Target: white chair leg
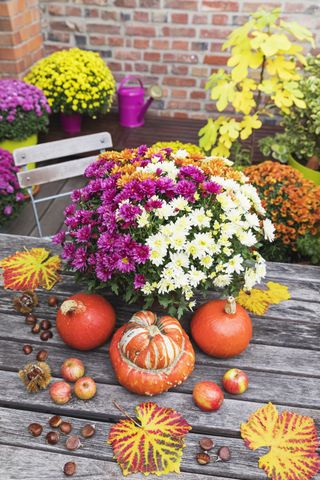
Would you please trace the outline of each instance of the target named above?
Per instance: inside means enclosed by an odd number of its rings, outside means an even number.
[[[41,228],[40,221],[37,210],[33,195],[32,191],[32,187],[30,187],[29,186],[28,191],[31,201],[33,210],[36,222],[39,235],[39,237],[43,237]]]

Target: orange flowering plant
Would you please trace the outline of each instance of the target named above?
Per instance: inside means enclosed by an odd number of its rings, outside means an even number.
[[[313,241],[315,245],[320,243],[320,187],[303,177],[301,173],[289,166],[270,161],[266,161],[258,165],[247,167],[243,172],[248,176],[250,181],[257,189],[268,217],[272,220],[276,230],[276,241],[271,245],[263,244],[262,253],[267,260],[280,261],[288,261],[299,258],[299,244],[300,240],[307,237]]]

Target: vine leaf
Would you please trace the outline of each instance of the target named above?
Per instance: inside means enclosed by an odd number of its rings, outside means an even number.
[[[159,407],[155,402],[145,402],[136,407],[136,415],[137,421],[129,418],[121,420],[111,428],[109,433],[108,442],[113,448],[114,456],[121,468],[124,476],[133,473],[143,473],[144,475],[155,474],[159,476],[173,472],[180,473],[180,464],[184,446],[184,438],[191,427],[181,415],[172,408]]]
[[[259,467],[265,471],[268,477],[274,480],[309,480],[320,470],[320,458],[316,451],[318,447],[318,439],[316,427],[312,418],[285,411],[279,415],[275,406],[271,402],[259,409],[251,415],[246,423],[241,424],[241,435],[247,447],[253,450],[263,447],[270,447],[270,451],[259,459]]]
[[[17,290],[34,290],[40,286],[50,291],[53,286],[60,278],[58,272],[61,267],[61,260],[59,256],[50,256],[51,252],[43,248],[34,248],[30,250],[19,251],[12,255],[7,257],[0,261],[0,266],[3,270],[4,287],[8,289]]]

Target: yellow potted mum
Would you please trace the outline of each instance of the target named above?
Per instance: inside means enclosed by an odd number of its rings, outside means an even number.
[[[110,109],[115,89],[115,81],[111,72],[98,53],[73,48],[56,52],[36,63],[26,77],[26,81],[42,89],[53,112],[60,113],[62,126],[66,133],[73,134],[80,132],[82,115],[85,114],[95,119],[98,113],[107,113]]]

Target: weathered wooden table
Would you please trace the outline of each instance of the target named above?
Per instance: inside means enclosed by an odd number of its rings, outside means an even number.
[[[188,434],[181,467],[182,475],[168,475],[169,479],[203,480],[207,479],[222,480],[240,479],[245,480],[264,480],[265,474],[256,466],[261,450],[254,452],[245,447],[239,432],[240,423],[247,420],[248,415],[270,400],[279,406],[279,410],[287,409],[314,417],[319,428],[320,412],[320,325],[319,321],[320,305],[320,269],[316,267],[273,263],[268,265],[268,278],[289,285],[292,299],[277,306],[272,306],[264,317],[253,317],[254,329],[253,339],[247,351],[237,358],[224,360],[210,358],[198,351],[195,371],[185,383],[173,391],[153,398],[160,406],[173,407],[182,413],[192,427],[192,432]],[[56,480],[65,478],[61,470],[66,461],[75,460],[79,471],[74,478],[91,479],[123,479],[120,468],[112,459],[112,449],[106,442],[110,426],[121,418],[121,413],[113,406],[114,398],[133,416],[135,406],[146,399],[130,393],[118,385],[109,361],[107,345],[88,353],[73,351],[65,346],[53,327],[54,337],[46,343],[30,332],[30,327],[25,324],[24,317],[13,310],[12,299],[16,293],[1,289],[0,312],[0,480]],[[49,352],[48,362],[52,368],[54,378],[59,378],[59,368],[65,358],[76,355],[86,363],[88,373],[97,381],[98,391],[95,398],[87,402],[74,399],[66,406],[58,406],[51,401],[47,390],[37,394],[28,394],[18,377],[17,372],[24,364],[34,359],[37,351],[44,348]],[[224,371],[231,367],[241,367],[249,374],[250,386],[247,392],[238,397],[227,395],[224,404],[218,412],[208,413],[201,412],[193,403],[191,392],[196,381],[207,379],[219,382]],[[85,440],[82,448],[73,453],[67,451],[62,440],[55,446],[46,445],[45,434],[49,431],[48,420],[54,413],[72,421],[75,434],[88,421],[96,423],[97,433],[93,438]],[[195,460],[199,439],[205,435],[211,436],[218,446],[227,445],[232,449],[232,460],[228,463],[219,462],[200,467]],[[26,247],[44,246],[51,248],[49,241],[29,237],[0,235],[0,258]],[[60,302],[80,289],[71,275],[65,275],[53,290]],[[47,305],[48,292],[39,290],[40,303],[35,312],[40,319],[49,319],[54,322],[55,310]],[[106,294],[116,308],[118,325],[128,320],[135,309]],[[42,436],[32,438],[26,429],[31,422],[38,422],[45,426]],[[22,351],[23,345],[30,343],[35,349],[28,357]],[[129,478],[145,478],[138,475]]]

